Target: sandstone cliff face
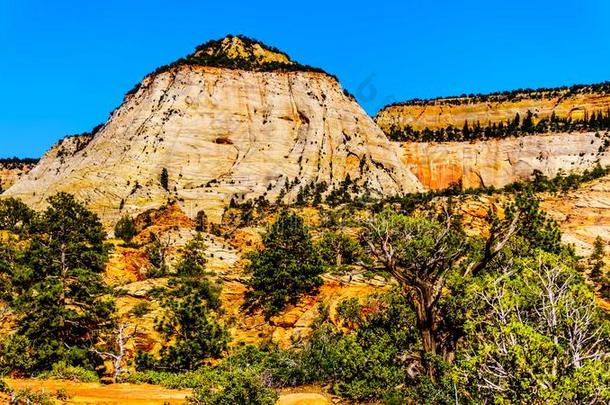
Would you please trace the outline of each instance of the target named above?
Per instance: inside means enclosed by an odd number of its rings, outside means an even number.
[[[451,125],[457,128],[462,128],[465,122],[474,123],[478,121],[483,125],[512,121],[517,113],[524,118],[529,110],[539,119],[550,117],[554,113],[560,118],[582,119],[586,112],[590,113],[602,111],[606,112],[610,106],[610,94],[602,92],[598,93],[591,91],[571,92],[565,89],[559,89],[531,94],[516,94],[510,100],[505,97],[491,97],[487,99],[471,99],[467,97],[450,98],[408,103],[401,105],[388,106],[380,111],[375,119],[379,126],[388,134],[391,127],[404,128],[410,125],[413,129],[420,130],[427,128],[434,129],[447,127]]]
[[[574,191],[559,195],[548,195],[543,197],[542,208],[554,217],[560,225],[563,233],[563,238],[566,243],[574,244],[578,254],[585,256],[591,254],[594,240],[599,235],[606,243],[610,242],[610,176],[606,176],[590,183]]]
[[[529,136],[525,137],[471,142],[442,142],[400,143],[402,162],[413,172],[426,189],[443,189],[460,182],[464,188],[474,188],[486,186],[502,187],[512,182],[528,179],[535,169],[550,177],[554,177],[561,171],[568,173],[575,171],[582,171],[599,163],[603,165],[610,165],[610,157],[607,151],[608,145],[607,136],[593,133],[576,133]]]
[[[15,166],[16,165],[8,165],[0,164],[0,194],[3,190],[7,190],[9,188],[23,176],[27,174],[35,165],[33,164],[27,164]]]
[[[391,144],[381,131],[354,100],[344,94],[339,84],[331,76],[313,72],[261,72],[183,65],[146,78],[135,94],[130,95],[93,139],[69,138],[49,151],[37,167],[4,194],[19,197],[36,208],[43,205],[46,198],[59,191],[71,192],[86,203],[109,224],[125,213],[133,214],[161,205],[174,198],[191,217],[203,209],[214,222],[219,220],[223,210],[234,196],[240,201],[261,196],[273,201],[284,190],[287,199],[295,198],[300,185],[325,181],[332,187],[337,185],[348,175],[358,183],[377,193],[384,195],[415,191],[421,187],[418,181],[402,164]],[[165,190],[158,179],[164,167],[169,172],[169,188]]]

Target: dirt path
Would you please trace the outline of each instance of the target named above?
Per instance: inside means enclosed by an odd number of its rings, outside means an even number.
[[[186,403],[185,398],[191,394],[190,390],[172,390],[157,386],[149,385],[118,384],[114,385],[103,385],[96,383],[81,383],[58,380],[15,380],[7,379],[6,381],[11,388],[16,389],[31,388],[32,390],[56,393],[58,389],[65,389],[71,398],[66,404],[124,405],[161,405],[166,404],[177,405]]]
[[[179,405],[186,404],[186,397],[191,394],[191,390],[173,390],[153,385],[118,384],[112,385],[104,385],[97,383],[87,383],[59,380],[11,379],[3,380],[13,389],[22,389],[29,388],[37,392],[46,392],[53,395],[60,389],[65,390],[71,399],[61,404],[70,405],[78,404],[105,405]],[[281,390],[278,405],[327,405],[333,403],[331,396],[323,392],[319,387],[311,386]],[[4,399],[0,396],[0,403]]]

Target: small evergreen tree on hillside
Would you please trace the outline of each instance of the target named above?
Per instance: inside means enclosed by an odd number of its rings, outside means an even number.
[[[147,272],[147,276],[152,278],[164,276],[169,272],[168,257],[171,244],[172,243],[169,235],[158,235],[151,232],[149,242],[144,249],[149,261],[151,265]]]
[[[221,290],[219,286],[211,282],[204,276],[205,266],[207,260],[205,254],[206,246],[201,234],[197,234],[194,239],[187,244],[183,257],[177,267],[177,277],[172,277],[162,299],[163,315],[157,319],[156,330],[162,334],[166,341],[157,358],[145,353],[139,354],[136,361],[139,369],[151,369],[167,371],[183,371],[194,370],[202,366],[207,359],[219,357],[226,348],[229,341],[229,335],[225,327],[217,321],[217,313],[221,311],[221,305],[219,297]]]
[[[184,255],[177,267],[177,273],[182,276],[199,276],[204,274],[207,261],[206,251],[207,247],[201,233],[198,233],[186,246]]]
[[[164,190],[169,191],[169,177],[168,170],[165,168],[163,168],[160,177],[160,183]]]
[[[282,210],[276,222],[272,224],[264,238],[264,251],[252,253],[249,258],[251,262],[246,270],[252,276],[248,282],[249,290],[246,297],[247,305],[262,307],[266,316],[274,315],[283,309],[288,303],[296,301],[300,295],[315,292],[322,283],[320,275],[323,271],[323,263],[311,240],[308,229],[304,224],[303,219],[297,215]]]
[[[606,300],[610,300],[610,277],[606,276],[601,282],[601,286],[599,291],[602,298]]]
[[[174,342],[161,349],[160,358],[156,363],[155,368],[162,370],[182,371],[195,370],[203,365],[206,359],[219,357],[226,348],[229,341],[229,335],[226,329],[218,323],[214,314],[210,309],[218,309],[219,305],[218,297],[220,289],[204,280],[181,280],[175,284],[179,287],[164,301],[165,315],[158,322],[156,328],[165,338],[167,342]]]
[[[605,244],[599,235],[595,240],[593,247],[593,251],[589,259],[589,265],[591,269],[590,277],[594,281],[600,281],[603,274],[604,265],[605,249]]]
[[[130,216],[123,216],[117,223],[115,226],[114,231],[116,237],[119,238],[128,243],[130,243],[137,233],[137,229],[133,220]]]

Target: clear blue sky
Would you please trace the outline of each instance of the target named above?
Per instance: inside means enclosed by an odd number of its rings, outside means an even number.
[[[116,0],[92,1],[0,0],[0,156],[38,157],[63,135],[83,132],[104,121],[130,88],[156,67],[190,53],[197,44],[232,33],[251,36],[283,50],[300,62],[321,67],[338,76],[372,116],[386,103],[417,97],[422,98],[474,92],[486,92],[524,87],[544,87],[610,80],[610,0],[551,1],[522,0],[432,1],[276,1],[260,2],[173,0]]]

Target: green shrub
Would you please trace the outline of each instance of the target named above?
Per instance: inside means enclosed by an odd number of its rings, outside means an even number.
[[[9,401],[9,405],[28,405],[32,404],[41,405],[55,405],[56,403],[53,397],[50,393],[40,392],[33,391],[31,388],[26,388],[11,392],[11,397]]]
[[[123,381],[135,384],[149,384],[163,386],[172,389],[194,389],[216,378],[216,376],[211,367],[203,367],[199,369],[191,372],[179,373],[163,371],[147,370],[141,371],[125,376]]]
[[[84,367],[71,366],[63,362],[58,362],[53,365],[51,370],[38,375],[39,378],[48,379],[57,379],[81,382],[99,382],[99,377],[94,371],[85,369]]]
[[[146,301],[144,302],[138,303],[138,304],[134,306],[130,312],[135,316],[138,317],[142,317],[150,312],[151,308],[150,302]]]
[[[66,389],[62,388],[61,388],[57,390],[56,395],[55,395],[58,400],[62,402],[65,402],[71,399],[71,397],[68,393]]]
[[[401,356],[414,350],[419,346],[419,336],[414,313],[406,298],[398,293],[370,296],[362,305],[355,300],[344,301],[338,305],[337,314],[340,322],[348,329],[346,333],[325,319],[316,329],[313,336],[303,352],[303,369],[309,382],[323,384],[332,384],[334,393],[355,400],[373,400],[383,398],[387,393],[404,384],[416,384],[408,376]]]
[[[7,394],[11,392],[11,388],[8,385],[4,380],[0,380],[0,393],[4,393]]]
[[[200,405],[232,405],[236,404],[253,405],[272,405],[276,403],[278,399],[278,395],[273,389],[266,387],[260,374],[251,369],[247,369],[241,370],[239,369],[226,374],[226,378],[218,381],[210,382],[195,389],[193,396],[188,398],[188,403]]]

